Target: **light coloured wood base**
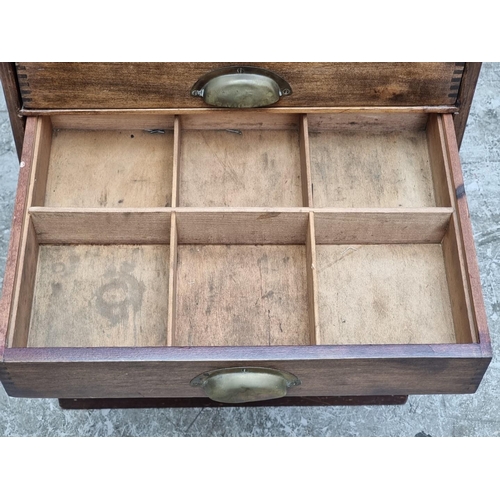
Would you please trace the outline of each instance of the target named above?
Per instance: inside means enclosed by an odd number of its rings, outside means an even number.
[[[179,346],[308,345],[309,341],[307,306],[307,291],[305,257],[305,246],[276,246],[272,245],[258,246],[182,245],[178,247],[177,330],[173,344]]]
[[[441,117],[408,114],[308,115],[222,112],[218,114],[176,116],[163,122],[164,133],[149,133],[150,115],[114,119],[58,117],[37,119],[33,171],[30,183],[8,346],[17,347],[285,346],[403,344],[464,344],[478,341],[472,306]]]
[[[452,343],[456,342],[442,250],[440,245],[317,245],[317,269],[319,286],[319,308],[321,344],[411,344]]]
[[[45,202],[46,206],[63,207],[104,207],[108,208],[143,207],[171,207],[173,137],[171,131],[166,130],[164,134],[152,134],[144,130],[56,130],[53,134]]]
[[[46,245],[40,247],[28,345],[30,347],[62,347],[157,346],[165,344],[167,332],[168,277],[169,246],[148,245],[106,246],[79,245],[73,246],[54,246]]]

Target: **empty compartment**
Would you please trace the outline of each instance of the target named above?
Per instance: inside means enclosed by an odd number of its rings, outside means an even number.
[[[383,115],[367,115],[363,116],[309,115],[309,135],[314,207],[363,208],[432,207],[440,204],[436,200],[433,183],[433,170],[441,167],[431,160],[426,129],[427,118],[425,114],[400,116],[396,112]]]
[[[53,129],[52,139],[45,194],[45,205],[55,207],[123,208],[134,207],[171,207],[172,191],[173,145],[173,132],[165,129],[155,133],[143,129],[109,130]]]
[[[235,124],[227,120],[219,123],[215,117],[206,123],[185,117],[181,138],[179,205],[189,207],[303,207],[302,192],[298,117],[284,115],[268,116],[260,115],[259,121],[248,120],[249,115],[237,114]]]
[[[317,264],[320,332],[322,344],[417,344],[456,343],[453,314],[443,252],[440,244],[393,244],[389,245],[317,245]]]
[[[306,256],[306,245],[179,245],[177,265],[177,318],[174,345],[183,346],[246,346],[279,345],[309,345],[307,298]]]
[[[40,245],[35,283],[28,342],[28,347],[91,347],[154,346],[165,345],[167,333],[169,245],[72,245],[62,246]]]

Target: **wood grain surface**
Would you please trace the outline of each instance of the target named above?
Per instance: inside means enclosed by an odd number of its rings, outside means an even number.
[[[293,91],[292,95],[282,98],[276,106],[358,106],[451,105],[457,101],[458,85],[454,80],[460,77],[464,67],[463,63],[372,63],[228,63],[208,62],[204,63],[17,63],[18,78],[26,81],[27,86],[22,89],[23,106],[28,109],[73,108],[138,108],[207,107],[202,99],[190,95],[191,88],[198,79],[208,72],[221,67],[248,65],[260,67],[273,71],[288,81]]]
[[[321,131],[311,132],[310,143],[314,207],[387,207],[426,207],[435,206],[429,157],[426,135],[423,131],[406,131],[382,134],[364,131],[354,132]]]
[[[177,330],[173,345],[184,346],[223,346],[286,345],[309,344],[309,335],[307,306],[306,251],[305,246],[220,246],[180,245],[178,249],[177,308]]]
[[[22,252],[23,243],[22,239],[28,200],[30,189],[30,180],[32,173],[32,168],[38,124],[38,118],[28,118],[26,125],[26,130],[20,166],[16,196],[10,233],[10,240],[3,282],[2,295],[0,302],[0,356],[5,346],[9,343],[7,339],[12,307],[15,295],[18,265],[20,261],[20,256]]]
[[[167,329],[169,245],[125,246],[56,246],[46,245],[40,247],[39,261],[34,293],[33,308],[28,343],[29,347],[150,346],[165,345]]]
[[[46,193],[45,205],[63,207],[160,207],[171,206],[173,150],[173,135],[169,130],[162,134],[152,134],[142,130],[99,131],[55,129],[53,134]]]
[[[171,209],[152,208],[130,209],[83,209],[44,207],[32,207],[29,212],[36,231],[39,244],[97,244],[101,245],[110,244],[168,244],[170,239],[170,231]]]
[[[181,154],[179,196],[179,206],[236,207],[272,207],[302,206],[302,192],[299,141],[299,131],[283,130],[246,130],[235,132],[224,130],[199,131],[185,130],[181,134]]]
[[[477,329],[479,340],[485,356],[491,358],[492,354],[490,336],[481,284],[480,276],[468,206],[460,160],[452,115],[443,115],[442,122],[445,140],[444,145],[449,163],[450,171],[456,204],[457,216],[457,225],[459,229],[458,242],[463,251],[464,267],[462,272],[469,287],[473,310],[473,316]]]
[[[325,344],[407,344],[452,343],[456,342],[443,257],[440,245],[317,245],[317,265],[319,293],[319,310],[321,342]]]
[[[403,391],[407,394],[428,394],[473,393],[477,389],[490,360],[484,358],[479,344],[435,345],[367,346],[207,347],[188,348],[184,347],[73,349],[8,349],[5,355],[6,376],[11,380],[7,389],[9,395],[21,397],[103,398],[110,397],[200,397],[205,395],[200,388],[191,387],[189,383],[195,376],[211,370],[228,367],[260,366],[288,371],[300,378],[302,385],[289,391],[289,396],[368,395],[390,395]]]
[[[457,101],[458,106],[459,104],[459,111],[453,118],[455,129],[455,134],[458,148],[460,148],[465,131],[467,122],[482,64],[479,62],[470,62],[465,64],[465,66],[461,81]]]
[[[15,64],[11,62],[0,62],[0,81],[2,85],[9,116],[12,132],[17,153],[19,160],[21,160],[25,130],[25,126],[26,118],[21,115],[20,111],[22,107],[22,103],[20,89],[20,85],[23,79],[18,82],[16,71]]]

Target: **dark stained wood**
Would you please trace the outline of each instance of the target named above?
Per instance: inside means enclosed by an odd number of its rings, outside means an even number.
[[[472,393],[476,391],[490,361],[478,344],[437,345],[339,346],[234,347],[202,347],[190,348],[168,347],[146,348],[53,348],[7,349],[4,354],[6,375],[12,383],[6,389],[10,396],[25,397],[80,398],[204,397],[203,390],[190,386],[190,381],[200,373],[224,367],[267,367],[288,371],[296,375],[303,385],[289,390],[289,397],[312,396],[365,396],[370,395]]]
[[[474,94],[482,63],[478,62],[465,63],[465,69],[462,78],[457,101],[459,108],[459,112],[454,117],[454,122],[458,147],[460,148],[464,134]]]
[[[162,108],[181,107],[194,108],[207,107],[202,99],[190,96],[191,86],[206,73],[219,67],[248,65],[261,67],[275,72],[288,81],[292,88],[292,95],[281,99],[275,106],[363,106],[450,105],[455,103],[458,87],[455,80],[460,77],[460,67],[453,63],[222,63],[211,62],[207,63],[17,63],[18,78],[26,81],[29,86],[21,89],[24,108],[30,109],[84,108]]]
[[[481,285],[480,276],[475,247],[467,200],[455,133],[452,115],[443,115],[443,123],[445,139],[445,145],[452,176],[453,186],[455,193],[455,201],[457,209],[462,241],[465,252],[467,272],[471,292],[474,311],[481,349],[482,348],[484,357],[492,357],[490,336]]]
[[[208,398],[133,398],[87,399],[59,399],[59,404],[62,409],[69,410],[112,409],[177,408],[212,408],[235,407],[289,407],[302,406],[306,407],[315,406],[341,406],[390,405],[402,405],[407,402],[408,396],[403,395],[399,396],[372,396],[294,397],[286,397],[274,400],[237,404],[226,404],[213,401]]]
[[[21,159],[26,119],[19,113],[22,106],[21,102],[20,85],[25,85],[24,79],[18,81],[16,73],[15,64],[10,62],[0,62],[0,78],[5,96],[13,135],[16,148],[19,159]]]
[[[21,239],[23,232],[23,227],[29,190],[29,184],[34,153],[37,125],[38,118],[28,118],[26,126],[26,130],[18,180],[18,184],[13,216],[13,220],[11,228],[9,248],[5,270],[2,295],[0,302],[0,358],[5,345],[8,329],[10,310],[14,294],[16,274],[21,246]]]

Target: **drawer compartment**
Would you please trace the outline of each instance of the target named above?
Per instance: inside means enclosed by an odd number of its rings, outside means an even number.
[[[186,346],[305,345],[309,343],[307,300],[306,254],[305,246],[275,245],[180,245],[178,251],[177,306],[177,330],[173,345]]]
[[[60,129],[54,128],[48,169],[46,193],[44,205],[56,207],[103,207],[107,208],[144,207],[158,207],[171,206],[173,138],[172,130],[163,130],[159,133],[152,133],[146,130],[100,130]]]
[[[453,343],[457,341],[454,330],[443,252],[440,245],[317,245],[317,254],[319,290],[319,309],[321,342],[327,344],[412,344]]]
[[[169,245],[102,246],[96,245],[40,245],[28,343],[28,347],[75,347],[152,346],[165,345],[167,328]]]
[[[413,394],[435,392],[474,392],[490,359],[489,344],[468,222],[461,204],[465,202],[449,117],[419,113],[271,113],[262,111],[169,115],[78,116],[64,115],[30,119],[28,131],[32,138],[25,146],[29,179],[19,182],[25,189],[14,280],[6,280],[10,311],[4,360],[11,381],[8,394],[59,397],[195,397],[203,394],[189,382],[201,373],[222,368],[251,366],[283,370],[298,376],[302,385],[290,389],[290,396]]]

